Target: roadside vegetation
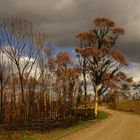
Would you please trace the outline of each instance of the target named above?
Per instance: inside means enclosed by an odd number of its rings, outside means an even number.
[[[5,140],[16,140],[14,139],[21,140],[57,140],[65,136],[69,135],[78,131],[82,129],[87,128],[94,124],[95,123],[103,120],[107,118],[108,116],[109,115],[104,112],[99,112],[98,117],[97,115],[97,119],[95,119],[92,115],[89,119],[85,120],[78,121],[74,122],[70,125],[64,126],[67,128],[56,128],[58,129],[54,128],[53,130],[47,131],[31,131],[25,130],[9,131],[2,131],[0,135],[0,139]]]

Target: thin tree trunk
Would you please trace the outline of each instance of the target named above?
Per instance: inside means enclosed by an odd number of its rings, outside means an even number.
[[[95,94],[95,111],[94,114],[95,112],[95,117],[97,117],[98,113],[98,85],[96,85]]]
[[[85,116],[86,118],[88,114],[87,113],[87,85],[85,71],[84,74],[84,88],[85,98],[84,96],[85,100],[84,98],[85,106]]]
[[[1,110],[0,115],[0,122],[4,121],[3,120],[3,89],[0,90],[1,94],[0,92],[1,96],[1,100],[0,98],[1,102],[1,106],[0,104],[1,109],[0,112]]]
[[[87,87],[86,74],[86,69],[85,71],[86,63],[86,58],[84,58],[84,60],[83,64],[84,62],[83,67],[83,71],[84,85],[84,90],[85,98],[84,96],[85,109],[85,116],[86,118],[88,114],[87,113]]]
[[[0,94],[1,98],[0,99],[1,102],[0,107],[1,108],[0,112],[1,110],[0,115],[0,123],[3,123],[4,115],[4,107],[3,103],[4,105],[3,100],[3,90],[4,90],[3,86],[3,82],[1,81],[0,80],[1,85]]]

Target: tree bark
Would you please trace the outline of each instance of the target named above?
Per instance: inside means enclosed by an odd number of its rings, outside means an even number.
[[[0,84],[0,89],[1,87],[0,92],[0,104],[1,102],[0,107],[0,123],[2,123],[4,118],[4,112],[3,99],[3,88],[4,90],[3,85],[3,81],[1,79]]]
[[[97,117],[98,113],[98,85],[96,85],[95,92],[95,107],[94,114],[95,112],[95,117]]]
[[[84,98],[85,106],[85,116],[86,118],[88,114],[87,113],[87,87],[86,76],[84,74],[84,86],[85,98],[84,96],[85,100]]]
[[[1,97],[0,101],[1,99],[1,103],[0,108],[1,108],[0,113],[0,122],[4,121],[3,120],[3,89],[0,90]]]

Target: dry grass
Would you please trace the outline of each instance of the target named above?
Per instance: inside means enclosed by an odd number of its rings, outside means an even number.
[[[122,100],[124,101],[120,101],[116,103],[116,108],[117,110],[126,111],[130,111],[140,114],[140,100]]]
[[[20,140],[20,139],[23,135],[27,135],[30,133],[27,131],[6,131],[2,130],[1,132],[0,130],[0,140]]]

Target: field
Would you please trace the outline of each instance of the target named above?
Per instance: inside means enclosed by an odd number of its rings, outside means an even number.
[[[140,114],[140,100],[123,100],[125,101],[120,101],[116,103],[116,109],[118,110],[125,111],[129,111],[134,112]]]

